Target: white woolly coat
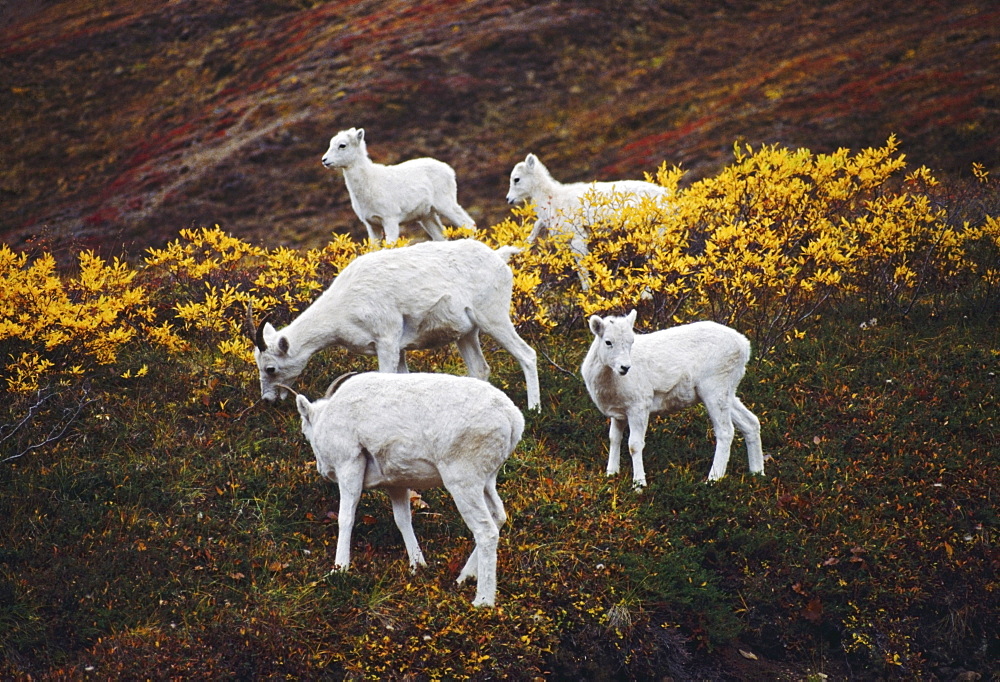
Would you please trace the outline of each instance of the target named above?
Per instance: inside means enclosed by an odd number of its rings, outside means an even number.
[[[318,473],[336,483],[348,468],[359,467],[364,469],[363,487],[404,486],[419,489],[443,486],[445,481],[484,480],[496,474],[512,452],[522,436],[525,418],[503,391],[477,379],[444,374],[396,374],[366,373],[347,379],[332,397],[312,403],[312,420],[306,435],[315,450]]]
[[[735,387],[743,376],[750,356],[750,342],[742,335],[728,327],[709,321],[702,321],[645,334],[635,334],[631,354],[631,369],[623,376],[597,359],[599,339],[594,340],[582,366],[581,371],[594,403],[605,416],[625,419],[629,408],[633,406],[650,414],[661,414],[674,412],[701,401],[699,386],[718,381],[723,377]]]
[[[333,395],[312,404],[301,394],[296,400],[306,438],[311,442],[320,474],[338,484],[340,493],[336,563],[343,571],[349,567],[351,532],[362,488],[385,487],[392,502],[394,519],[402,534],[412,568],[426,564],[412,526],[409,488],[445,487],[452,496],[461,515],[474,536],[475,546],[459,575],[458,583],[472,577],[478,581],[473,606],[494,606],[497,581],[496,569],[499,532],[508,517],[496,489],[497,474],[522,437],[525,419],[505,394],[482,380],[443,374],[400,374],[368,373],[346,379]]]
[[[486,332],[519,361],[526,379],[529,408],[539,408],[540,402],[535,351],[519,337],[510,319],[513,275],[507,261],[517,248],[505,247],[495,250],[473,239],[440,242],[428,242],[367,253],[352,261],[321,296],[280,332],[267,323],[261,331],[267,350],[256,349],[255,355],[260,373],[262,397],[269,400],[285,393],[277,384],[290,385],[301,373],[312,354],[327,346],[341,346],[354,353],[378,356],[380,372],[406,372],[405,351],[438,347],[456,341],[470,375],[483,379],[489,377],[489,367],[480,349],[478,331]]]

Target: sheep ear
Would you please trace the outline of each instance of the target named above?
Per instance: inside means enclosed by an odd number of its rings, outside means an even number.
[[[589,319],[589,327],[593,334],[598,337],[602,336],[605,328],[604,320],[599,315],[592,315]]]
[[[309,422],[311,417],[311,410],[310,412],[311,405],[308,399],[303,394],[298,394],[296,397],[296,403],[299,413],[305,422]]]
[[[357,129],[356,135],[358,143],[364,141],[365,131],[363,128],[359,128],[361,129]]]
[[[637,315],[637,311],[633,308],[630,313],[625,318],[628,322],[630,327],[633,326]]]
[[[278,340],[277,347],[280,354],[284,355],[288,353],[289,347],[289,343],[287,337],[281,336]]]
[[[529,168],[533,168],[538,159],[533,153],[529,153],[526,157],[525,162]]]

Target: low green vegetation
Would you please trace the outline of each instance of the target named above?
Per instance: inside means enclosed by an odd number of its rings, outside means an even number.
[[[653,421],[646,445],[647,490],[634,492],[627,463],[619,477],[605,477],[607,423],[592,405],[577,371],[590,340],[581,306],[598,306],[603,287],[582,298],[571,262],[539,246],[542,277],[531,280],[529,254],[516,264],[517,308],[526,340],[538,350],[543,410],[526,414],[525,436],[498,482],[511,520],[501,533],[497,609],[471,609],[472,586],[454,584],[472,540],[446,492],[428,489],[414,505],[415,528],[430,566],[412,575],[384,493],[363,495],[349,573],[331,572],[336,535],[337,487],[319,477],[292,403],[260,404],[257,376],[238,326],[249,301],[289,319],[357,250],[345,239],[308,254],[251,247],[215,231],[191,232],[138,268],[82,256],[79,273],[55,273],[44,261],[2,251],[5,306],[0,339],[7,392],[0,425],[0,678],[205,678],[223,671],[236,678],[463,679],[599,679],[922,678],[988,671],[999,655],[998,467],[997,221],[981,215],[993,189],[981,190],[906,223],[914,202],[893,213],[892,187],[877,187],[839,223],[849,238],[841,265],[866,246],[871,268],[842,268],[852,286],[801,287],[787,300],[811,314],[778,316],[782,334],[761,335],[739,395],[762,421],[767,473],[749,476],[742,440],[736,439],[727,479],[706,485],[714,438],[701,407]],[[710,192],[678,193],[682,212],[736,195],[740,246],[719,250],[735,229],[701,218],[678,248],[689,264],[708,254],[745,253],[747,293],[779,292],[781,279],[769,276],[771,246],[742,238],[762,224],[770,240],[783,224],[768,191],[750,199],[740,178],[729,175]],[[648,279],[657,248],[634,248],[616,226],[602,226],[593,252],[612,277],[655,283],[651,303],[630,280],[648,328],[709,313],[719,278],[687,282],[683,300],[662,298],[677,278]],[[343,371],[374,369],[374,361],[331,349],[314,358],[296,388],[313,397]],[[525,405],[522,372],[508,355],[483,339],[494,383]],[[412,369],[462,373],[458,355],[447,349],[414,353]],[[725,321],[739,328],[761,308],[749,294]],[[907,241],[910,223],[924,235],[951,234],[947,259],[930,239]],[[775,262],[807,262],[779,239]],[[527,231],[514,223],[493,227],[492,235]],[[677,236],[646,229],[644,239]],[[41,325],[25,312],[52,317]]]

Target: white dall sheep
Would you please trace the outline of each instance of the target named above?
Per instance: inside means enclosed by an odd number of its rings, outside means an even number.
[[[446,487],[475,540],[475,546],[458,578],[459,584],[472,577],[478,580],[473,606],[494,606],[496,593],[496,567],[499,532],[507,517],[496,487],[497,474],[520,440],[524,426],[524,416],[503,392],[478,379],[442,374],[395,374],[365,373],[332,385],[325,398],[312,403],[300,394],[296,399],[304,434],[313,448],[319,473],[339,485],[340,497],[335,565],[342,570],[349,569],[351,532],[362,488],[385,488],[391,500],[395,522],[402,534],[412,570],[426,564],[412,527],[409,488]]]
[[[457,184],[454,170],[447,164],[432,158],[419,158],[388,166],[375,163],[368,156],[364,137],[365,129],[351,129],[339,132],[331,139],[329,148],[322,158],[324,167],[342,170],[353,210],[366,227],[369,238],[373,243],[378,242],[380,229],[386,242],[391,243],[399,238],[400,222],[417,221],[433,240],[445,240],[441,218],[457,227],[465,226],[475,229],[475,222],[457,202]]]
[[[506,261],[519,249],[505,246],[495,251],[474,239],[437,242],[426,242],[402,248],[380,250],[359,256],[339,274],[327,290],[291,323],[278,332],[266,319],[254,330],[255,357],[259,372],[262,398],[269,401],[288,395],[283,385],[292,385],[314,353],[329,346],[341,346],[354,353],[378,356],[379,372],[406,372],[406,350],[432,348],[455,342],[471,376],[486,380],[490,369],[480,348],[479,333],[484,331],[515,357],[521,365],[526,382],[529,408],[540,409],[540,397],[535,352],[517,333],[510,319],[513,275]]]
[[[600,411],[610,419],[610,446],[607,475],[619,472],[621,442],[626,423],[629,429],[628,445],[632,460],[634,486],[646,486],[643,457],[649,414],[668,413],[701,402],[705,405],[716,435],[715,455],[708,479],[714,481],[725,476],[735,426],[744,434],[751,473],[763,473],[764,465],[759,420],[735,395],[750,356],[750,342],[740,332],[710,321],[697,322],[647,334],[634,334],[633,329],[636,313],[634,309],[627,317],[590,317],[589,326],[595,337],[580,369],[590,396]]]
[[[541,233],[546,232],[552,235],[566,235],[570,237],[570,247],[577,261],[588,253],[587,243],[590,227],[597,222],[610,218],[611,207],[620,204],[635,205],[643,196],[658,200],[671,196],[668,189],[650,182],[631,180],[604,182],[581,182],[564,184],[554,179],[535,154],[528,154],[525,160],[515,165],[511,173],[507,202],[512,205],[531,200],[535,205],[537,220],[528,238],[528,243],[533,243]],[[581,283],[587,288],[587,273],[580,268]]]

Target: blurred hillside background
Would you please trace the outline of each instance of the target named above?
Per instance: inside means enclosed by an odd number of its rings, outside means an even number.
[[[1000,154],[1000,7],[987,0],[944,2],[821,0],[762,2],[743,0],[652,2],[387,1],[235,0],[36,0],[0,3],[0,124],[4,162],[0,166],[0,238],[17,250],[51,250],[64,265],[82,248],[136,257],[148,246],[161,246],[182,228],[218,225],[230,233],[271,246],[317,246],[335,232],[361,234],[340,173],[323,169],[319,160],[332,133],[350,126],[365,127],[372,160],[387,164],[426,154],[447,161],[457,170],[460,201],[484,229],[510,215],[504,197],[510,168],[528,152],[537,153],[560,181],[639,177],[665,163],[686,168],[685,183],[712,174],[732,159],[733,142],[773,143],[820,152],[880,145],[896,133],[909,160],[949,179],[968,177],[973,161],[997,172]]]

